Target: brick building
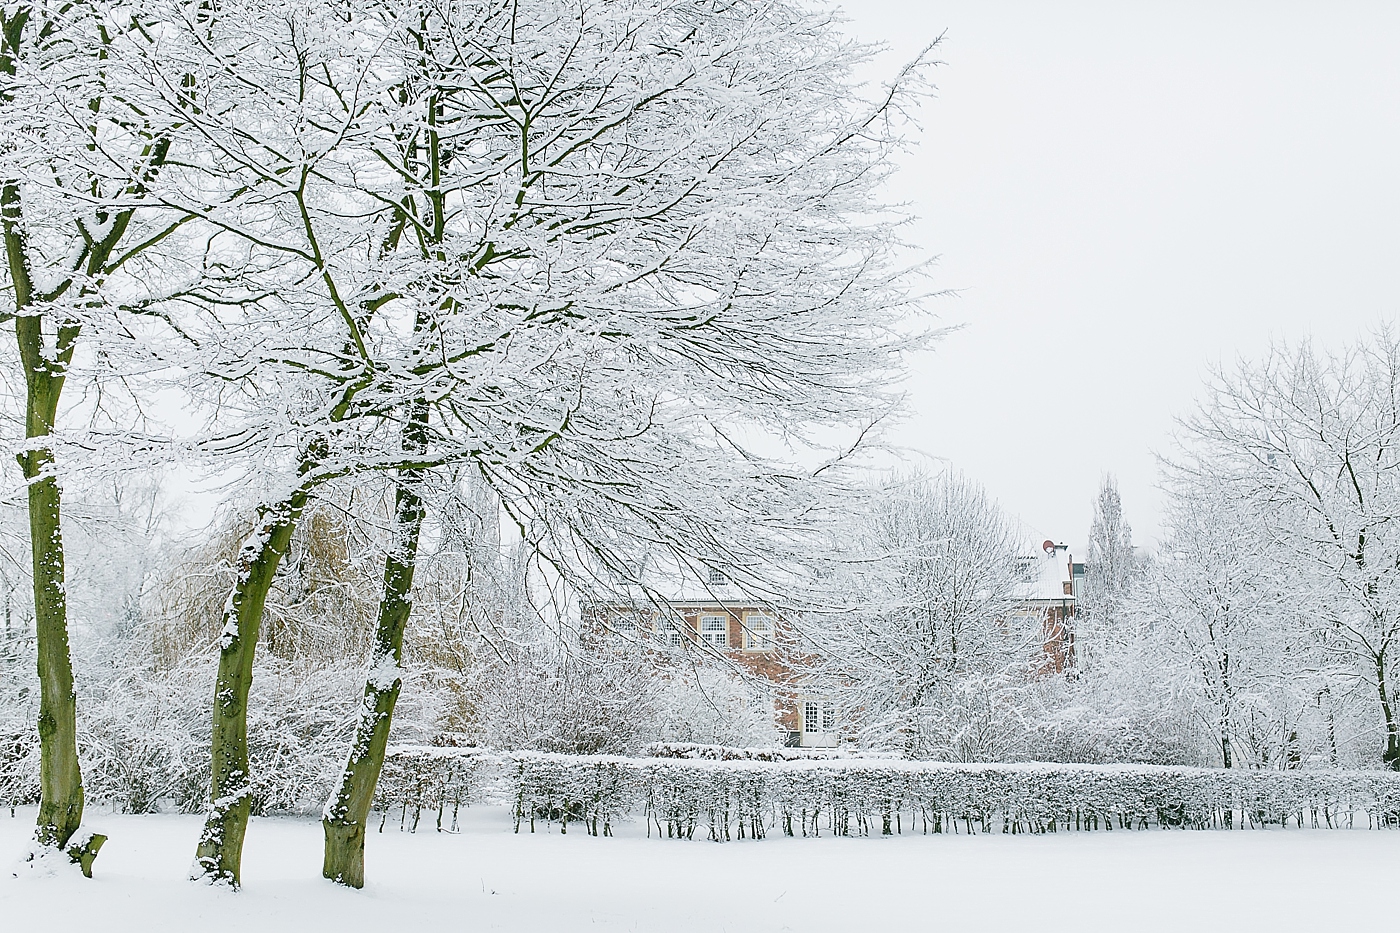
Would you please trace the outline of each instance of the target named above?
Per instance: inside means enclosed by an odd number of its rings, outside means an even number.
[[[1040,621],[1044,656],[1043,673],[1062,673],[1074,665],[1074,622],[1079,581],[1082,577],[1083,564],[1075,564],[1066,546],[1046,540],[1040,554],[1022,559],[1022,581],[1018,587],[1016,612],[1029,620],[1038,617]]]
[[[586,629],[629,638],[658,648],[658,658],[684,648],[716,652],[770,685],[779,724],[786,732],[789,746],[828,747],[839,744],[829,699],[804,691],[799,676],[787,662],[792,652],[781,650],[796,643],[790,619],[783,610],[748,599],[731,589],[721,574],[713,573],[704,585],[693,583],[672,598],[640,601],[630,605],[594,604],[585,609]],[[1039,555],[1023,558],[1015,612],[1031,625],[1040,625],[1043,656],[1042,674],[1061,673],[1074,665],[1074,622],[1077,588],[1076,570],[1082,576],[1082,564],[1075,565],[1065,546],[1046,541]]]
[[[803,693],[797,677],[781,649],[794,643],[787,613],[734,592],[723,576],[715,572],[704,585],[692,584],[672,598],[639,600],[630,605],[595,604],[585,609],[586,629],[607,632],[658,648],[658,658],[685,648],[718,653],[759,680],[770,684],[779,726],[787,733],[787,744],[824,747],[838,744],[830,729],[832,717],[829,704]]]

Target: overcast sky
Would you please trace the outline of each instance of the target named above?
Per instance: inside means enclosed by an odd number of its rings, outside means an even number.
[[[936,284],[961,292],[934,305],[942,322],[968,325],[916,363],[911,416],[895,440],[951,462],[979,480],[1033,531],[1082,551],[1101,474],[1116,474],[1137,542],[1151,544],[1160,532],[1154,451],[1168,451],[1174,416],[1188,412],[1210,364],[1259,355],[1273,338],[1347,341],[1400,309],[1400,3],[1180,2],[1138,3],[846,0],[851,33],[892,46],[880,63],[888,75],[940,32],[938,95],[921,109],[924,133],[898,180],[921,219],[910,238],[940,259]]]

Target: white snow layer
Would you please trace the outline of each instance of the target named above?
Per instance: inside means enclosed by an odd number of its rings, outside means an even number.
[[[527,933],[612,930],[705,933],[764,931],[1046,931],[1308,931],[1386,929],[1390,925],[1395,865],[1400,864],[1400,832],[1291,830],[1254,832],[1149,830],[1045,835],[963,835],[812,839],[778,837],[726,844],[648,840],[635,825],[620,827],[619,837],[512,833],[506,809],[486,806],[463,813],[463,833],[400,833],[392,825],[367,839],[367,888],[357,892],[322,880],[320,824],[302,819],[255,819],[247,838],[242,891],[230,893],[185,881],[200,822],[198,816],[99,816],[110,837],[89,882],[73,871],[48,878],[0,878],[0,917],[6,930],[79,928],[96,922],[108,933],[155,930],[248,931],[506,930]],[[20,854],[32,831],[34,810],[22,807],[17,818],[0,817],[0,854]]]

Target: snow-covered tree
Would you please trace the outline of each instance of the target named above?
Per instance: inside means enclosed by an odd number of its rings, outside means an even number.
[[[1183,477],[1170,487],[1168,534],[1161,556],[1136,591],[1132,611],[1148,615],[1147,627],[1173,657],[1168,664],[1180,672],[1177,688],[1188,698],[1223,767],[1276,767],[1299,761],[1299,719],[1311,695],[1316,667],[1298,578],[1268,537],[1260,533],[1262,523],[1250,500],[1236,500],[1213,479]]]
[[[1016,612],[1019,589],[1028,583],[1019,531],[981,487],[961,474],[914,474],[897,478],[871,494],[843,537],[846,543],[824,578],[822,590],[832,605],[827,611],[812,613],[807,632],[815,656],[810,675],[836,698],[840,717],[869,745],[896,749],[911,757],[982,758],[999,755],[1003,730],[1016,728],[1004,707],[1010,690],[1025,679],[1040,648],[1041,620]]]
[[[1234,371],[1217,373],[1197,414],[1184,424],[1187,447],[1177,466],[1182,473],[1215,477],[1228,495],[1253,507],[1255,534],[1283,542],[1280,560],[1312,592],[1313,639],[1347,675],[1335,688],[1344,695],[1362,688],[1371,695],[1381,735],[1381,759],[1388,768],[1400,769],[1400,715],[1397,711],[1397,650],[1400,640],[1400,443],[1400,338],[1383,328],[1333,354],[1306,343],[1275,346],[1261,362],[1242,362]]]
[[[361,728],[342,787],[327,809],[328,876],[359,884],[363,830],[394,704],[428,471],[469,460],[540,556],[562,580],[584,567],[623,567],[636,552],[654,549],[756,581],[809,520],[812,481],[799,466],[752,451],[745,439],[777,435],[799,445],[816,427],[863,431],[893,400],[881,388],[897,372],[910,300],[894,262],[896,212],[877,202],[915,71],[867,102],[852,85],[851,70],[867,53],[840,36],[826,15],[783,3],[715,6],[699,2],[435,3],[417,1],[290,7],[249,0],[170,20],[146,55],[138,94],[153,110],[179,116],[198,145],[184,157],[183,193],[164,202],[210,236],[199,266],[225,269],[225,279],[186,290],[165,307],[200,347],[187,369],[204,377],[220,428],[198,448],[256,455],[253,486],[267,491],[241,553],[224,631],[214,728],[213,808],[198,859],[209,876],[236,883],[247,810],[246,700],[265,596],[302,513],[324,483],[371,470],[396,474],[395,519]],[[819,471],[822,483],[840,478],[841,454]]]
[[[1110,615],[1119,606],[1131,583],[1138,564],[1130,527],[1124,519],[1121,500],[1115,478],[1110,474],[1103,477],[1093,505],[1093,517],[1089,533],[1085,572],[1084,607]]]
[[[83,3],[57,5],[18,3],[0,10],[0,215],[6,260],[0,279],[5,302],[0,318],[14,326],[17,353],[4,361],[17,372],[23,437],[6,438],[21,468],[27,490],[40,697],[41,795],[36,839],[41,848],[67,849],[83,818],[83,794],[77,744],[75,694],[69,644],[60,476],[72,467],[60,455],[73,449],[75,418],[60,405],[65,385],[100,371],[134,377],[126,351],[147,349],[130,337],[147,329],[133,314],[147,294],[148,255],[179,223],[151,200],[151,188],[164,169],[170,149],[171,124],[124,95],[128,77],[117,49],[127,37],[124,26],[140,16],[136,7]],[[99,841],[79,839],[69,853],[89,874]],[[103,352],[84,352],[95,341]]]

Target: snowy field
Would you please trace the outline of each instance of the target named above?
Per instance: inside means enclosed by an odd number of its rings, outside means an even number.
[[[383,931],[417,933],[440,930],[578,931],[816,931],[913,930],[1236,931],[1336,931],[1390,928],[1400,857],[1400,831],[1110,832],[1025,836],[770,839],[724,844],[647,840],[629,825],[618,838],[513,833],[504,809],[474,809],[459,835],[389,831],[369,837],[367,888],[357,893],[320,879],[320,827],[313,821],[286,819],[254,820],[245,853],[244,890],[234,895],[184,881],[200,820],[183,816],[98,816],[92,824],[112,835],[97,864],[97,878],[0,879],[0,929],[99,927],[109,931]],[[22,810],[17,818],[0,817],[0,841],[7,862],[24,847],[34,814]]]

